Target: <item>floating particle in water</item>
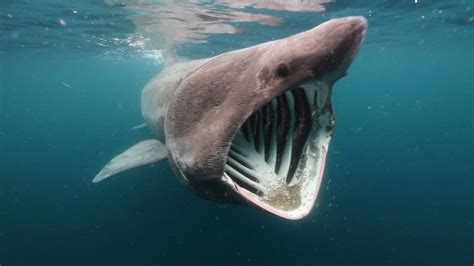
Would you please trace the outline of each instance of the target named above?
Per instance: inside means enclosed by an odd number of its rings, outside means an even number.
[[[63,81],[62,84],[64,87],[70,88],[73,87],[69,84]]]
[[[59,19],[59,23],[63,26],[66,26],[67,25],[64,19]]]

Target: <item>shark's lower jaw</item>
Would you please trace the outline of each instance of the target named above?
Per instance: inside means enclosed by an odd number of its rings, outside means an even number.
[[[246,200],[274,214],[287,219],[301,219],[309,213],[314,205],[320,186],[324,170],[326,156],[334,125],[334,117],[331,101],[331,87],[322,81],[314,81],[305,83],[274,98],[251,116],[242,126],[232,142],[225,167],[225,171],[222,180]]]

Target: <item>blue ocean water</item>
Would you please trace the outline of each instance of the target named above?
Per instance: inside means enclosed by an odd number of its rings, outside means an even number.
[[[335,1],[325,4],[325,12],[298,12],[248,8],[244,11],[282,17],[283,23],[272,26],[251,22],[231,23],[245,30],[238,34],[221,33],[209,36],[206,43],[185,43],[178,46],[177,53],[192,58],[202,58],[282,37],[307,29],[331,18],[349,15],[363,15],[370,21],[366,42],[347,76],[336,84],[333,97],[337,117],[336,130],[329,152],[325,176],[316,207],[308,217],[299,221],[287,221],[253,208],[217,204],[197,198],[177,180],[166,161],[124,173],[104,183],[92,184],[91,180],[110,158],[137,142],[151,136],[150,131],[130,129],[143,122],[140,111],[140,93],[145,83],[162,69],[158,45],[142,45],[143,39],[129,4],[94,1],[6,1],[0,3],[0,266],[47,265],[474,265],[474,2],[470,0],[430,1],[425,0],[401,1]]]

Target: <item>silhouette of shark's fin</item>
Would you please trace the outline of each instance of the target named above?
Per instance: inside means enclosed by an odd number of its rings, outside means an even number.
[[[92,182],[97,183],[105,179],[124,171],[141,166],[153,163],[161,160],[166,158],[168,153],[167,149],[159,140],[150,139],[138,143],[123,152],[115,157],[109,162],[105,166],[95,177]]]

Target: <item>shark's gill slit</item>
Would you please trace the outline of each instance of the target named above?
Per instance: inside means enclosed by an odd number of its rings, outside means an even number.
[[[259,129],[259,122],[260,124],[259,117],[259,113],[257,112],[251,116],[249,121],[251,130],[251,133],[253,141],[254,146],[256,151],[259,152],[259,143],[260,139],[258,135]]]
[[[261,111],[262,115],[262,119],[264,138],[264,154],[265,160],[268,164],[271,152],[271,148],[273,131],[273,127],[274,121],[273,117],[274,115],[273,111],[273,107],[271,103],[269,103],[264,106]]]
[[[314,116],[317,112],[316,98],[318,87],[312,83],[285,92],[274,98],[250,116],[242,126],[233,141],[229,151],[225,171],[226,175],[240,186],[257,195],[270,198],[278,190],[284,190],[288,194],[293,186],[298,185],[298,169],[304,157],[305,148],[313,126],[313,120],[318,118]]]
[[[228,155],[228,159],[231,160],[232,160],[237,163],[246,168],[253,170],[255,170],[253,165],[252,165],[248,162],[246,157],[241,155],[240,153],[233,151],[235,150],[230,150]]]
[[[225,174],[232,178],[232,180],[241,186],[244,187],[251,192],[258,195],[258,196],[262,196],[264,194],[260,191],[263,191],[263,189],[259,184],[248,178],[248,177],[237,170],[233,168],[228,163],[225,167]]]
[[[305,92],[301,87],[296,89],[292,91],[295,101],[295,128],[292,143],[293,141],[291,156],[290,165],[286,179],[287,185],[291,182],[293,178],[301,157],[302,153],[310,132],[312,123],[311,116],[311,107]]]
[[[276,135],[277,141],[276,146],[277,144],[277,154],[275,168],[275,172],[279,174],[282,159],[285,147],[284,143],[286,142],[286,137],[289,131],[291,115],[289,109],[287,100],[284,94],[277,98],[277,113],[279,114],[277,124],[277,130]]]
[[[253,132],[252,130],[251,123],[245,123],[245,125],[241,128],[241,132],[246,140],[250,143],[253,143]]]
[[[245,152],[241,151],[237,146],[238,145],[232,145],[230,150],[229,153],[233,153],[237,155],[241,155],[239,156],[246,158],[246,156]]]
[[[282,158],[279,169],[277,173],[279,177],[283,179],[287,179],[287,175],[289,170],[290,164],[291,152],[293,144],[292,140],[293,138],[295,119],[295,110],[294,112],[295,102],[292,93],[287,91],[283,96],[286,99],[288,111],[288,120],[286,121],[288,128],[287,134],[283,140],[282,147]]]

